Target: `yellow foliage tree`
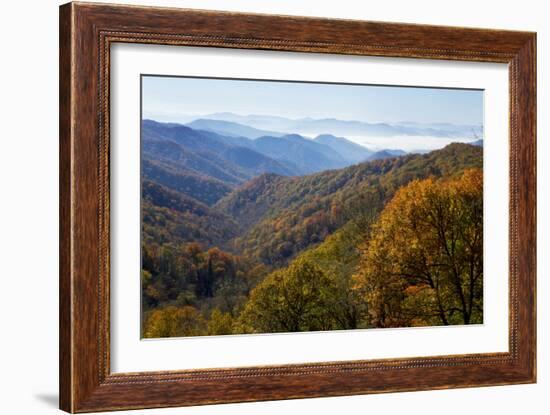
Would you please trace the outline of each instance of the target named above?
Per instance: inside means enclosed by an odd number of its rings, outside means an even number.
[[[233,319],[230,313],[222,313],[219,309],[215,308],[212,312],[209,321],[208,320],[207,333],[209,335],[225,335],[233,333]]]
[[[428,325],[469,324],[482,322],[483,294],[483,178],[481,169],[466,170],[459,178],[415,180],[399,190],[385,208],[371,231],[371,236],[364,246],[359,271],[355,277],[355,288],[362,293],[369,305],[371,324],[376,327],[391,327]]]
[[[205,322],[198,310],[191,306],[178,307],[172,306],[168,306],[164,308],[155,310],[150,313],[146,321],[144,331],[144,337],[149,338],[173,337],[196,336],[205,334]]]

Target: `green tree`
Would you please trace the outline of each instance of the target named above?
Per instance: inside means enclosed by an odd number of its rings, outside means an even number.
[[[334,302],[335,287],[333,281],[315,264],[302,258],[298,258],[287,268],[273,272],[252,291],[250,297],[240,317],[240,321],[243,331],[250,332],[286,332],[327,330],[333,328],[334,320],[331,314],[331,306]]]
[[[232,334],[233,330],[233,319],[230,313],[222,313],[219,309],[215,308],[212,312],[210,318],[208,322],[207,333],[209,335],[223,335]]]
[[[205,322],[198,310],[191,306],[178,307],[168,306],[162,309],[157,309],[151,312],[146,320],[144,332],[144,337],[149,338],[173,337],[186,336],[196,336],[205,334]]]

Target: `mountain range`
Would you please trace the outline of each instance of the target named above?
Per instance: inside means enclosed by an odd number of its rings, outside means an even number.
[[[310,136],[277,128],[275,120],[262,128],[228,120],[196,119],[186,125],[143,120],[141,127],[141,243],[142,333],[143,337],[162,337],[233,334],[258,331],[249,325],[257,321],[257,315],[246,317],[252,306],[258,307],[258,291],[268,289],[266,300],[275,301],[274,312],[292,315],[279,304],[279,283],[285,290],[295,285],[299,298],[312,296],[316,308],[334,317],[330,326],[322,326],[322,330],[368,328],[371,324],[367,312],[371,306],[356,289],[355,277],[362,268],[362,251],[377,228],[375,223],[385,208],[392,205],[397,193],[413,181],[429,178],[451,180],[463,177],[465,170],[483,168],[483,140],[471,140],[471,145],[452,141],[448,138],[436,138],[438,150],[410,153],[390,145],[401,141],[381,138],[380,142],[389,148],[369,148],[359,145],[341,133],[330,134],[323,130],[318,134]],[[330,302],[317,306],[320,285],[330,290]],[[302,330],[299,326],[292,326],[284,331]],[[416,204],[417,192],[409,196]],[[282,331],[262,328],[260,332]],[[308,327],[303,330],[318,330],[318,326]],[[421,136],[417,142],[426,143]],[[286,284],[297,279],[298,283]]]
[[[286,134],[272,131],[262,130],[234,122],[214,119],[197,119],[185,125],[194,129],[209,131],[217,133],[222,135],[234,137],[243,137],[253,139],[263,136],[281,136]]]
[[[357,197],[365,195],[365,185],[377,190],[377,196],[367,204],[371,206],[381,206],[394,189],[414,178],[430,175],[448,175],[463,168],[481,166],[482,140],[468,144],[452,144],[440,150],[422,154],[407,154],[401,150],[390,149],[372,151],[344,138],[328,134],[322,134],[312,139],[296,134],[261,135],[255,139],[238,135],[239,131],[248,132],[251,137],[269,130],[243,129],[233,122],[213,123],[207,120],[191,125],[208,129],[201,130],[185,125],[144,120],[142,124],[142,197],[144,201],[144,225],[147,233],[156,240],[197,240],[213,246],[218,245],[226,249],[247,252],[264,259],[268,263],[275,263],[313,243],[320,241],[350,218],[345,215],[329,220],[325,217],[331,206],[342,205],[344,211],[351,212],[363,203]],[[274,222],[293,231],[281,236],[273,226]],[[324,223],[322,229],[314,230],[316,221]],[[298,235],[309,235],[306,242]],[[157,227],[159,219],[165,225]],[[301,228],[309,225],[307,232]]]
[[[296,133],[311,136],[322,134],[344,135],[351,136],[375,136],[379,137],[402,136],[427,136],[445,138],[469,138],[473,140],[483,136],[483,128],[479,125],[460,125],[448,123],[386,122],[375,123],[353,120],[343,120],[332,118],[315,119],[310,117],[297,119],[292,119],[278,116],[258,115],[242,115],[226,112],[205,115],[201,117],[201,125],[206,120],[215,120],[219,122],[229,122],[243,125],[260,130],[283,133]]]
[[[482,168],[482,147],[456,143],[426,154],[397,155],[389,153],[390,157],[356,163],[337,169],[326,169],[316,173],[301,175],[269,171],[282,168],[274,157],[272,163],[256,164],[245,163],[239,158],[232,160],[222,156],[234,146],[220,144],[221,136],[178,126],[169,126],[144,120],[142,201],[144,242],[149,243],[198,242],[255,258],[270,266],[280,266],[302,251],[321,242],[328,236],[356,217],[360,217],[365,209],[380,211],[397,189],[414,179],[431,176],[444,177],[460,174],[465,168]],[[179,164],[185,159],[176,150],[172,156],[162,152],[156,145],[160,142],[173,147],[174,142],[188,158],[187,153],[195,154],[198,159],[216,156],[223,167],[224,176],[210,165]],[[304,137],[282,136],[284,145],[303,144]],[[258,151],[246,155],[257,161],[268,157]],[[312,147],[323,144],[308,140]]]
[[[178,191],[185,189],[202,202],[210,204],[229,192],[234,187],[262,173],[272,173],[284,176],[298,176],[331,169],[338,169],[367,160],[394,157],[404,152],[389,150],[373,152],[344,138],[326,134],[310,139],[297,134],[262,135],[253,139],[238,135],[238,131],[251,133],[254,129],[247,130],[239,125],[230,122],[224,123],[206,121],[194,124],[208,129],[200,130],[183,125],[171,123],[161,123],[145,119],[142,123],[142,142],[143,172],[145,177]],[[197,184],[204,179],[204,188]],[[208,196],[200,195],[205,192]]]
[[[178,192],[182,192],[207,205],[212,205],[246,181],[265,173],[270,173],[282,176],[300,176],[328,170],[341,169],[361,162],[386,159],[406,155],[405,151],[396,149],[370,150],[343,137],[330,134],[321,134],[312,139],[296,134],[288,134],[254,128],[231,121],[223,121],[200,119],[185,125],[173,123],[162,123],[150,120],[142,120],[142,168],[144,177]],[[483,140],[477,140],[473,145],[483,146]]]

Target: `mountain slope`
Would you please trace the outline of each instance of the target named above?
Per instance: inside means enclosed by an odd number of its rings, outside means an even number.
[[[199,173],[214,177],[232,184],[237,184],[263,173],[273,173],[286,176],[309,174],[325,170],[342,168],[364,160],[372,152],[344,138],[327,135],[323,135],[314,140],[295,134],[290,134],[274,136],[264,135],[253,140],[240,136],[225,136],[212,131],[198,130],[183,125],[158,123],[150,120],[144,120],[142,124],[143,151],[156,160],[167,160],[178,163]],[[188,124],[194,127],[208,127],[220,125],[217,121],[201,119]],[[228,122],[224,126],[231,125],[234,133],[237,128],[247,127]],[[176,145],[183,147],[178,151]],[[259,130],[252,129],[258,134]]]
[[[373,152],[364,147],[350,141],[345,138],[336,136],[329,134],[323,134],[316,137],[314,141],[332,148],[336,152],[345,159],[356,162],[361,162],[366,160]]]
[[[158,161],[169,161],[172,167],[178,166],[233,184],[241,183],[253,177],[266,172],[284,175],[293,175],[298,173],[292,165],[276,160],[254,149],[251,140],[241,137],[227,137],[211,132],[193,129],[182,125],[158,123],[150,120],[144,120],[142,124],[142,148],[145,156]]]
[[[248,180],[251,176],[238,167],[228,162],[218,155],[210,152],[194,152],[170,140],[158,141],[143,140],[142,145],[142,154],[144,159],[178,172],[191,172],[195,174],[219,180],[230,185],[236,185]]]
[[[299,167],[303,175],[328,169],[342,168],[352,163],[345,159],[329,147],[308,139],[296,134],[291,134],[280,137],[275,137],[265,136],[254,140],[254,149],[272,158],[287,161]]]
[[[147,244],[154,243],[161,245],[165,243],[198,242],[210,246],[222,246],[229,240],[238,235],[238,225],[230,218],[189,197],[145,179],[142,183],[142,226],[143,242]]]
[[[294,175],[298,173],[294,167],[283,160],[280,161],[267,156],[251,149],[243,147],[231,147],[221,153],[225,160],[227,160],[237,165],[241,168],[246,169],[247,173],[253,177],[265,173],[272,173],[287,176]]]
[[[399,187],[416,178],[450,176],[458,174],[467,168],[482,167],[482,148],[464,144],[451,144],[443,149],[422,155],[412,155],[358,164],[341,170],[327,171],[304,177],[281,177],[274,175],[265,175],[255,179],[223,198],[215,205],[215,209],[230,215],[248,231],[235,241],[234,249],[261,260],[268,265],[281,265],[297,253],[320,242],[351,219],[380,209]]]
[[[394,150],[384,149],[386,150],[382,150],[375,152],[368,156],[366,160],[370,161],[379,160],[396,157],[398,157],[406,154],[407,153],[401,150]]]
[[[186,124],[186,125],[194,129],[214,132],[224,136],[243,137],[250,139],[254,139],[259,137],[268,135],[271,136],[281,136],[285,134],[271,131],[257,129],[246,125],[228,121],[209,119],[198,119]]]
[[[146,159],[142,159],[142,178],[154,182],[172,190],[192,198],[207,205],[211,205],[215,203],[233,190],[232,186],[219,180],[212,178],[198,175],[192,171],[181,169],[173,169],[165,164],[164,165]]]

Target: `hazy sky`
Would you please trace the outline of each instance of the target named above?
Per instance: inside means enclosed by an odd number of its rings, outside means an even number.
[[[479,90],[468,90],[404,87],[309,83],[256,81],[173,77],[142,76],[142,101],[144,118],[153,118],[162,114],[164,119],[174,116],[173,121],[178,121],[177,115],[204,115],[217,112],[231,112],[243,115],[253,114],[276,115],[291,118],[336,118],[344,120],[355,120],[371,122],[396,122],[403,121],[425,123],[447,122],[457,124],[483,125],[483,92]]]

